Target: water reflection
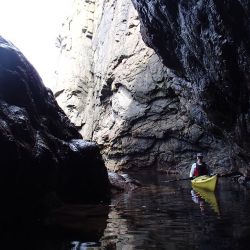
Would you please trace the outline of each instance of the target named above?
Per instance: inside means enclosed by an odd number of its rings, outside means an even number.
[[[0,237],[1,241],[0,246],[1,249],[15,250],[19,249],[34,250],[73,250],[94,249],[91,247],[100,247],[99,239],[103,236],[105,228],[107,227],[107,220],[110,209],[108,205],[66,205],[56,211],[55,211],[42,222],[40,221],[18,223],[8,226],[0,224]]]
[[[202,216],[203,215],[205,214],[206,204],[206,202],[219,217],[220,215],[220,210],[216,195],[214,192],[212,192],[197,188],[193,187],[193,188],[191,191],[191,195],[193,202],[199,205]]]
[[[190,181],[165,183],[166,176],[158,174],[155,179],[152,174],[150,180],[147,175],[144,187],[130,193],[120,195],[114,198],[109,206],[69,207],[59,211],[50,218],[48,223],[60,226],[49,230],[35,231],[30,229],[28,233],[19,229],[17,231],[17,236],[13,235],[1,242],[1,249],[17,249],[22,248],[36,250],[111,250],[154,249],[158,250],[167,249],[249,249],[244,246],[250,245],[250,192],[237,185],[233,184],[226,180],[218,186],[218,192],[214,194],[205,194],[200,190],[192,190],[193,202],[190,196],[191,185]],[[8,247],[3,247],[3,242],[8,243]],[[143,175],[141,175],[141,182],[143,182]]]

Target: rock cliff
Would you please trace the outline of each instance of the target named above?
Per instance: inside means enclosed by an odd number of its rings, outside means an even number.
[[[74,0],[72,13],[63,24],[63,29],[57,40],[57,46],[62,51],[57,72],[58,78],[55,94],[60,105],[79,129],[84,138],[95,140],[101,147],[106,164],[111,169],[117,169],[135,167],[157,167],[170,171],[187,172],[196,152],[201,151],[207,154],[208,163],[219,172],[235,168],[245,172],[249,161],[248,148],[248,94],[249,36],[249,17],[247,3],[237,4],[233,1],[225,1],[225,6],[217,1],[138,1],[132,1],[139,13],[141,28],[137,12],[130,0],[119,1],[115,0],[98,0],[84,1]]]
[[[250,5],[248,1],[225,0],[187,1],[152,1],[132,0],[140,16],[142,37],[146,44],[154,49],[159,56],[163,59],[164,65],[171,69],[180,77],[182,85],[182,95],[191,100],[188,110],[189,117],[204,130],[207,135],[212,135],[220,149],[224,151],[220,157],[229,160],[231,165],[248,175],[249,157],[249,83],[250,49],[249,45],[250,31]],[[208,153],[211,148],[207,148]],[[189,84],[185,84],[188,80]]]
[[[47,209],[54,206],[59,199],[72,202],[86,202],[102,200],[108,195],[109,189],[108,175],[98,148],[95,143],[83,141],[75,126],[68,119],[56,102],[52,92],[44,86],[37,72],[14,45],[0,37],[0,146],[1,158],[0,191],[2,203],[1,209],[13,215],[23,213],[22,209],[27,209],[29,214],[34,209]]]

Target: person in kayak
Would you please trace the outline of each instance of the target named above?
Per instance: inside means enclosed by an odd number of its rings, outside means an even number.
[[[202,175],[209,175],[209,171],[208,167],[204,161],[203,160],[203,155],[202,153],[198,153],[197,155],[197,159],[196,163],[193,164],[190,171],[190,179],[192,179]]]

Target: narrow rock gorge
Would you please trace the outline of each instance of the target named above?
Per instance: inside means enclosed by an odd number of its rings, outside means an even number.
[[[207,162],[216,173],[235,170],[248,175],[249,155],[249,96],[248,92],[249,78],[249,4],[245,1],[182,1],[153,1],[127,0],[90,0],[86,1],[74,0],[72,12],[64,22],[56,43],[60,53],[57,75],[57,85],[54,93],[59,104],[77,127],[85,139],[94,140],[100,146],[106,164],[109,169],[116,170],[136,167],[151,167],[173,172],[187,173],[196,152],[200,151],[205,153]]]

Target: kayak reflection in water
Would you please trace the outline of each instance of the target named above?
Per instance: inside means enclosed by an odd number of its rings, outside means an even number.
[[[192,189],[191,191],[191,195],[193,202],[199,205],[200,206],[201,214],[204,215],[205,215],[205,203],[203,199],[201,198],[199,194],[195,192],[196,191]]]
[[[199,204],[202,216],[203,215],[205,215],[205,204],[207,203],[212,209],[216,214],[220,216],[220,211],[217,199],[214,192],[210,192],[202,189],[195,188],[191,190],[191,196],[194,203]]]

